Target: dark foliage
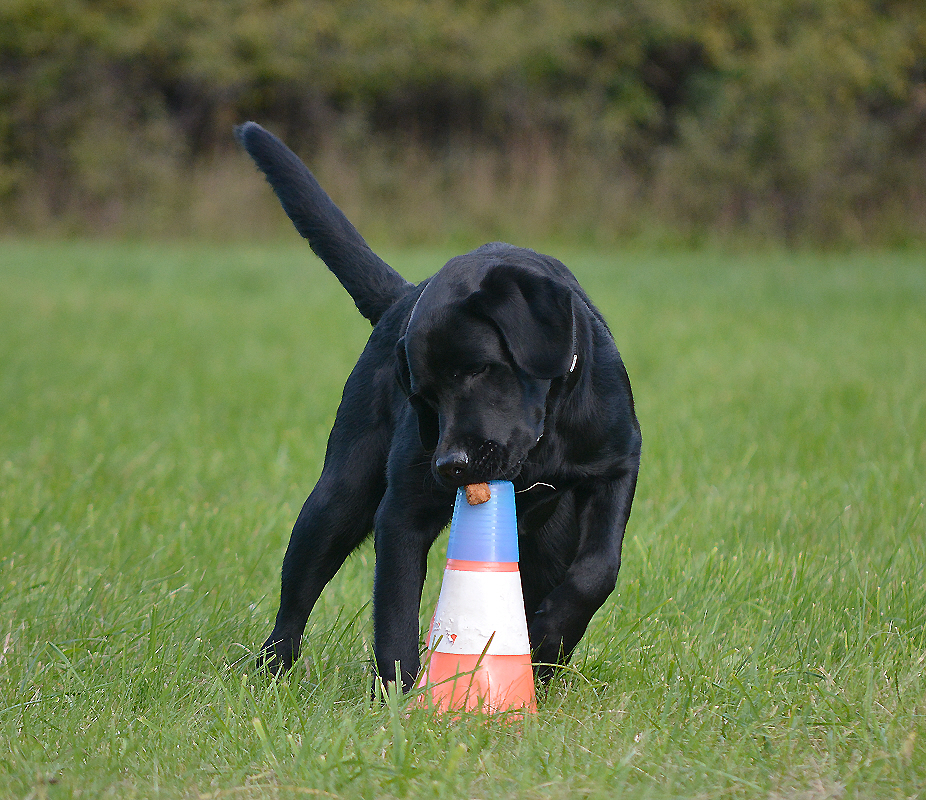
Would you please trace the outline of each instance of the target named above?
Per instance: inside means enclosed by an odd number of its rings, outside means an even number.
[[[187,213],[194,192],[204,195],[239,175],[222,172],[233,154],[232,125],[250,117],[273,129],[309,158],[331,159],[362,175],[356,194],[385,217],[391,205],[391,230],[400,237],[515,227],[511,206],[519,207],[518,229],[614,237],[653,226],[686,234],[742,232],[797,241],[894,240],[926,233],[926,5],[916,0],[712,0],[573,0],[446,0],[414,4],[383,0],[227,0],[8,1],[0,7],[0,204],[7,229],[63,228],[150,232],[197,227]],[[415,198],[426,194],[431,218],[417,229]],[[484,199],[467,204],[460,197],[481,188]]]

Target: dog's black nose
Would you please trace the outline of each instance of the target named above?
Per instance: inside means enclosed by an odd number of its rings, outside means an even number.
[[[442,478],[450,483],[458,483],[465,478],[469,465],[469,459],[466,453],[461,450],[453,450],[437,458],[435,464],[436,471]]]

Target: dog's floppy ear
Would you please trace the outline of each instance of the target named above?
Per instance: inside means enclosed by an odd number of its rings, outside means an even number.
[[[405,340],[403,336],[398,341],[395,348],[397,375],[397,379],[414,410],[418,421],[419,437],[422,445],[426,451],[433,451],[437,447],[439,440],[439,421],[437,413],[420,397],[412,391],[410,373],[405,346]]]
[[[416,414],[418,422],[419,438],[425,451],[432,452],[438,447],[440,434],[438,413],[419,396],[413,393],[409,396],[409,400]]]
[[[530,376],[540,379],[551,379],[565,375],[572,367],[575,354],[575,314],[572,297],[572,292],[548,277],[511,265],[499,265],[488,271],[480,284],[480,289],[468,298],[470,307],[479,314],[490,319],[499,329],[516,364]]]

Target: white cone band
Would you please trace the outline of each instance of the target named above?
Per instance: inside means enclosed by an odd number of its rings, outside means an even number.
[[[489,655],[524,655],[530,653],[530,648],[519,572],[481,572],[446,569],[433,621],[429,646],[432,651],[456,654],[479,654],[484,651]],[[485,649],[491,637],[491,644]]]

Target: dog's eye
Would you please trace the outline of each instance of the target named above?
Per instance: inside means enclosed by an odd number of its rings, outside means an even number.
[[[455,369],[452,374],[454,378],[467,377],[473,377],[483,373],[488,369],[488,365],[481,365],[459,369]]]

